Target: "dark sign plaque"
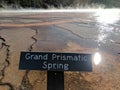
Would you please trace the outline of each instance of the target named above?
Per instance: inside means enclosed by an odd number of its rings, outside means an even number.
[[[55,71],[88,71],[88,72],[92,71],[92,61],[91,54],[74,53],[64,53],[48,52],[21,52],[20,60],[19,69],[28,70],[40,70]]]

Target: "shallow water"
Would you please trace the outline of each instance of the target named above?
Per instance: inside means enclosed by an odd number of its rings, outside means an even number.
[[[97,11],[75,12],[26,12],[18,12],[20,13],[14,12],[15,13],[11,12],[8,13],[4,12],[0,13],[0,52],[2,56],[0,56],[0,58],[2,58],[1,62],[6,62],[6,56],[10,63],[9,63],[8,67],[5,67],[5,75],[0,77],[3,77],[3,81],[6,82],[10,82],[13,87],[14,88],[18,88],[14,90],[19,90],[19,87],[28,88],[28,89],[32,87],[36,90],[40,90],[38,89],[41,88],[41,90],[45,90],[46,88],[46,72],[36,71],[29,71],[27,74],[18,70],[20,53],[22,51],[32,51],[37,52],[41,51],[58,52],[72,52],[87,53],[91,53],[93,56],[97,51],[97,59],[101,57],[101,61],[100,64],[96,65],[95,66],[93,62],[93,72],[89,73],[82,72],[65,72],[65,90],[79,90],[120,90],[120,79],[119,74],[120,76],[120,69],[119,71],[120,65],[120,24],[120,15],[119,11],[107,10],[109,11],[103,10],[95,10]],[[13,78],[15,79],[10,78],[13,74],[18,74]],[[24,80],[28,83],[24,85]],[[3,65],[6,66],[4,64],[0,64],[1,68]],[[3,70],[0,71],[4,74]]]

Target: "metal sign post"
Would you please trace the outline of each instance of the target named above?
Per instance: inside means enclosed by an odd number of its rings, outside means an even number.
[[[64,72],[62,71],[51,71],[53,72],[49,71],[47,73],[47,90],[64,90]]]

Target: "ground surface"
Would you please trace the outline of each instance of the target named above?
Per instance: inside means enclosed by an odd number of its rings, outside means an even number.
[[[46,90],[47,86],[47,72],[45,71],[32,71],[18,70],[19,63],[20,57],[20,52],[23,51],[33,51],[37,52],[41,51],[60,52],[70,52],[89,53],[93,54],[97,51],[101,53],[102,57],[102,62],[97,66],[93,65],[93,72],[65,72],[65,90],[120,90],[120,76],[119,78],[120,72],[120,30],[119,21],[115,24],[108,25],[104,25],[96,21],[97,19],[98,18],[94,16],[94,13],[1,13],[0,16],[0,90]]]

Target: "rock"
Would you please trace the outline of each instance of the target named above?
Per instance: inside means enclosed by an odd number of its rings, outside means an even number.
[[[17,29],[13,28],[15,29],[5,29],[1,31],[0,30],[0,35],[7,41],[5,42],[8,46],[9,44],[9,53],[8,57],[9,65],[5,70],[4,72],[5,75],[2,81],[4,83],[8,82],[9,83],[15,87],[13,88],[19,88],[19,87],[21,84],[23,77],[25,73],[25,71],[22,71],[18,69],[19,65],[20,57],[20,52],[23,51],[28,51],[28,49],[30,46],[31,45],[35,42],[34,41],[31,37],[36,34],[34,30],[27,28],[21,28]]]
[[[4,69],[8,66],[8,62],[6,61],[7,57],[7,48],[8,47],[4,46],[0,49],[0,80],[2,80],[4,76]]]
[[[10,90],[10,87],[6,85],[0,85],[0,90]]]
[[[47,72],[43,71],[30,71],[28,75],[29,81],[33,87],[33,90],[37,90],[41,89],[42,90],[46,90],[47,84]]]

